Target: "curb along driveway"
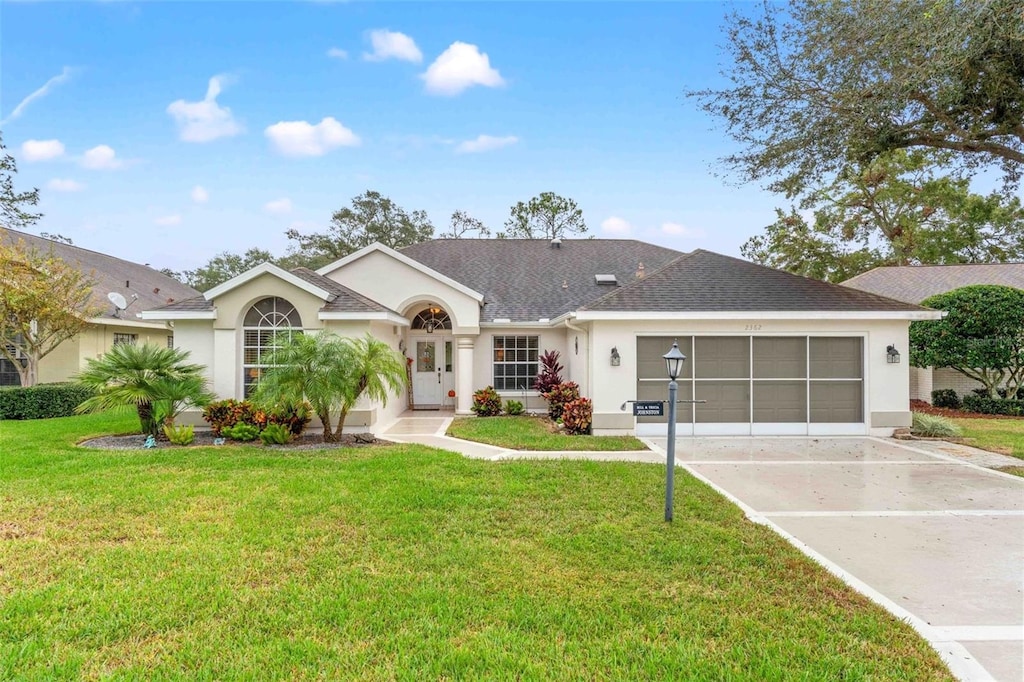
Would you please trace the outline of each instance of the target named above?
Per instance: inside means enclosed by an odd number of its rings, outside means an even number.
[[[1022,681],[1024,671],[1024,479],[967,464],[955,458],[894,441],[871,438],[679,438],[676,447],[677,464],[739,504],[752,520],[769,525],[819,562],[897,616],[910,622],[941,654],[959,679]],[[667,439],[650,439],[650,445],[664,454]]]

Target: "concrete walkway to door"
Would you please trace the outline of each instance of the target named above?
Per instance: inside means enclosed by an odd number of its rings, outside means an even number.
[[[527,451],[513,450],[459,439],[444,435],[452,420],[451,413],[406,412],[393,424],[381,433],[381,437],[394,442],[415,443],[456,452],[470,458],[497,461],[516,459],[583,459],[605,461],[627,461],[657,463],[665,463],[664,452],[648,451],[591,452],[577,451]]]
[[[1024,677],[1024,479],[973,465],[941,452],[885,439],[857,438],[679,438],[675,452],[680,466],[735,501],[752,520],[769,525],[814,559],[897,616],[910,622],[941,654],[956,675],[965,680],[1004,680],[1018,682]],[[649,443],[663,453],[668,440],[652,439]]]

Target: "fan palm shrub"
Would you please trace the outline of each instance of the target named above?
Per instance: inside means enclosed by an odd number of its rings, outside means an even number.
[[[266,360],[269,367],[260,378],[254,395],[255,401],[266,404],[295,403],[307,400],[323,425],[323,441],[334,442],[340,439],[348,413],[364,395],[385,405],[390,395],[397,395],[408,385],[404,357],[385,343],[367,335],[361,338],[342,338],[326,330],[313,334],[277,335]]]
[[[188,362],[189,353],[180,349],[164,347],[152,344],[118,344],[98,358],[88,360],[86,368],[75,378],[76,382],[95,391],[95,395],[78,405],[76,412],[80,413],[134,408],[137,412],[142,432],[156,436],[161,432],[154,408],[163,401],[165,419],[169,414],[172,421],[188,405],[200,405],[209,398],[203,377],[205,366]]]

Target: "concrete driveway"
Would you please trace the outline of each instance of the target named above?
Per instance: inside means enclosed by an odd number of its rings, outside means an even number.
[[[1024,479],[981,468],[943,454],[882,438],[679,438],[675,449],[679,465],[736,501],[754,521],[767,524],[867,596],[910,623],[938,650],[960,679],[1021,681],[1024,673]],[[652,446],[664,451],[667,439],[649,439]]]

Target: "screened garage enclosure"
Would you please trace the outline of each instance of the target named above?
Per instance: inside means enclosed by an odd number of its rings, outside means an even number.
[[[677,433],[683,435],[866,435],[864,396],[864,341],[862,336],[675,336],[637,336],[637,400],[666,400],[668,380],[663,356],[675,340],[687,358],[679,379],[679,400],[705,400],[696,404],[683,403],[678,406]],[[656,435],[665,433],[666,417],[638,417],[637,434]]]

